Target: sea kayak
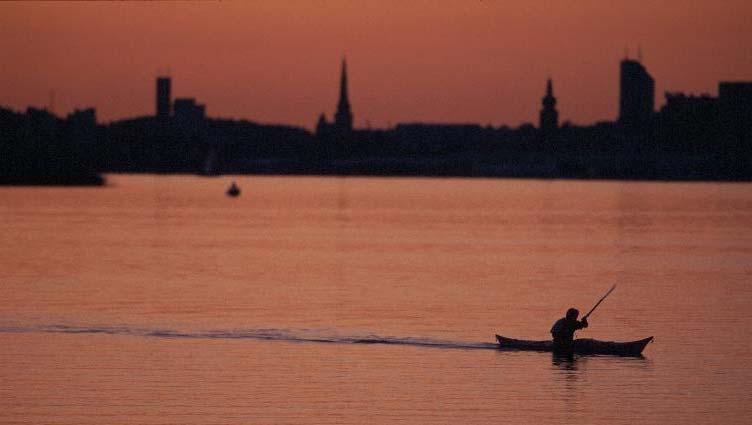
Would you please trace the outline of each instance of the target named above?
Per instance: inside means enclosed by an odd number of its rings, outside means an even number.
[[[574,354],[588,354],[607,355],[630,356],[640,356],[645,346],[653,340],[652,336],[641,340],[626,342],[601,341],[593,339],[575,339],[572,348]],[[507,350],[535,351],[554,352],[552,341],[535,341],[514,339],[496,335],[500,349]]]

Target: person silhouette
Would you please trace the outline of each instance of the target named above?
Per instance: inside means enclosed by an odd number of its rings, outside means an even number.
[[[553,348],[555,352],[571,352],[574,338],[574,333],[580,329],[587,328],[589,325],[586,318],[578,322],[579,311],[573,307],[567,310],[566,316],[556,321],[550,331],[553,338]]]

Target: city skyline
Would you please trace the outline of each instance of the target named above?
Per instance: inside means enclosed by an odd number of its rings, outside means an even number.
[[[55,114],[64,115],[76,108],[95,106],[100,121],[107,122],[153,113],[153,79],[170,68],[174,97],[195,97],[208,106],[207,114],[266,123],[284,123],[313,129],[321,111],[330,116],[337,101],[338,66],[342,55],[347,55],[350,96],[356,128],[385,128],[400,122],[469,122],[496,126],[538,122],[540,94],[548,77],[555,81],[560,123],[591,124],[600,121],[613,121],[618,118],[618,67],[628,45],[634,58],[641,46],[643,61],[656,81],[656,110],[662,106],[664,91],[717,95],[717,81],[747,80],[752,73],[752,59],[743,54],[743,40],[752,38],[752,31],[741,23],[752,7],[734,0],[720,7],[701,2],[668,2],[663,6],[636,6],[617,1],[608,8],[591,1],[568,7],[561,3],[510,3],[504,8],[484,2],[470,4],[448,3],[429,9],[422,3],[386,6],[366,3],[360,9],[338,2],[323,2],[320,8],[288,5],[124,4],[90,5],[2,4],[2,47],[15,58],[0,69],[0,104],[17,109],[49,105],[54,90]],[[64,11],[70,20],[55,19]]]
[[[667,99],[687,95],[691,98],[717,99],[720,93],[720,86],[724,84],[749,84],[748,80],[719,81],[713,94],[706,92],[699,94],[680,90],[659,94],[655,92],[656,82],[641,61],[627,56],[619,62],[618,101],[618,115],[612,119],[604,119],[597,122],[584,124],[560,119],[560,112],[557,106],[558,98],[553,95],[553,78],[546,78],[544,96],[541,100],[542,107],[532,119],[519,122],[519,127],[532,126],[548,133],[562,125],[586,126],[610,123],[617,123],[631,127],[635,125],[624,121],[626,115],[628,121],[645,123],[669,104]],[[382,127],[374,127],[366,120],[365,125],[358,127],[356,117],[351,108],[346,57],[342,56],[340,65],[336,107],[329,112],[330,108],[323,106],[314,127],[281,122],[267,123],[244,117],[225,117],[213,115],[213,118],[256,122],[263,125],[280,125],[302,128],[318,134],[324,125],[338,132],[355,130],[388,129],[400,124],[474,125],[492,127],[516,127],[504,122],[494,126],[490,123],[447,121],[449,122],[407,120],[393,123]],[[55,110],[48,105],[42,105],[40,109],[35,105],[27,105],[17,110],[21,111],[32,109],[46,111],[61,117],[69,116],[91,111],[96,116],[96,123],[106,125],[129,120],[153,116],[161,120],[169,119],[179,109],[199,107],[201,119],[209,118],[205,104],[194,104],[202,99],[186,94],[175,95],[172,90],[173,77],[169,72],[155,75],[156,89],[151,100],[155,108],[141,115],[120,118],[107,121],[101,119],[97,105],[77,106],[66,114]],[[641,98],[632,98],[637,92]],[[630,111],[624,107],[638,109]],[[655,100],[665,98],[661,103]],[[0,103],[0,107],[10,107]],[[645,78],[647,82],[638,82]],[[54,101],[54,93],[50,101]]]

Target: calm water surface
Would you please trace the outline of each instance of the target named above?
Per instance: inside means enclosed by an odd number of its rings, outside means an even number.
[[[237,177],[244,194],[235,200],[224,195],[229,179],[217,178],[115,175],[107,188],[0,188],[0,424],[278,424],[507,423],[648,424],[701,423],[746,424],[752,422],[752,187],[744,184],[684,184],[502,180]],[[581,357],[561,362],[544,353],[501,352],[493,348],[493,334],[544,340],[551,325],[571,305],[586,311],[614,282],[619,287],[596,312],[580,336],[611,340],[629,340],[655,336],[642,358]]]

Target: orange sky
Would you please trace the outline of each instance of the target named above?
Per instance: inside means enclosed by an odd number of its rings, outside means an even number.
[[[536,122],[546,78],[552,75],[562,120],[584,123],[616,118],[618,95],[618,63],[628,46],[634,53],[641,45],[645,64],[657,82],[657,105],[662,105],[664,90],[716,94],[718,80],[752,80],[752,3],[748,0],[663,0],[654,2],[629,0],[471,1],[288,1],[152,3],[0,3],[0,105],[18,109],[49,104],[50,91],[55,90],[55,112],[65,115],[75,107],[96,106],[101,121],[154,113],[154,78],[169,67],[175,97],[194,97],[206,105],[209,116],[249,119],[266,123],[285,123],[312,128],[321,111],[331,117],[337,103],[340,59],[346,53],[350,75],[350,95],[356,126],[382,127],[400,122],[468,122],[497,125]]]

